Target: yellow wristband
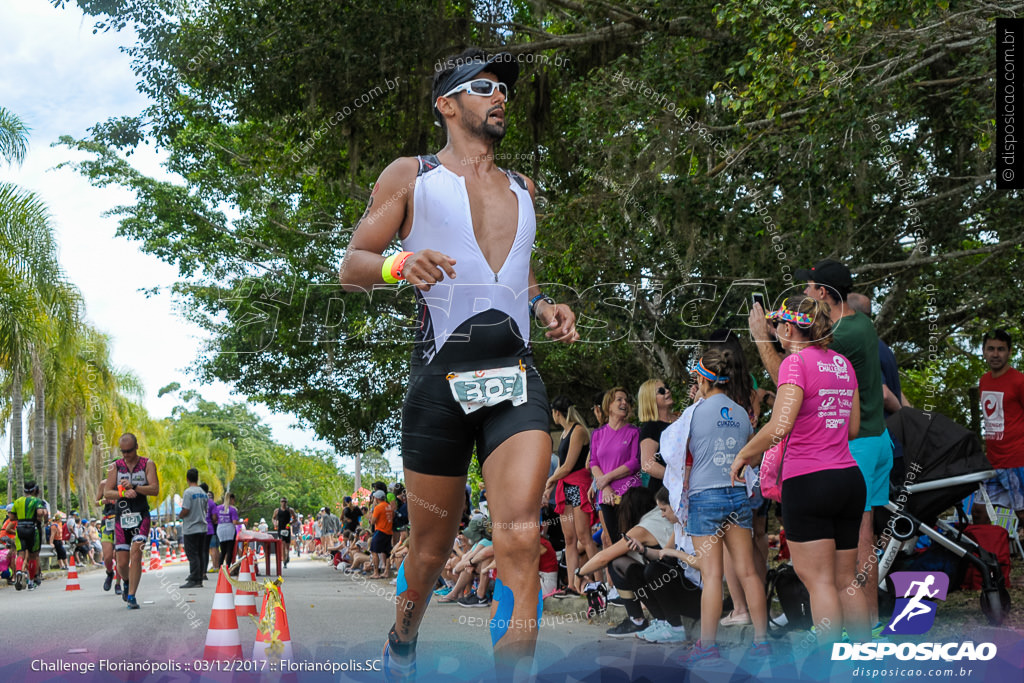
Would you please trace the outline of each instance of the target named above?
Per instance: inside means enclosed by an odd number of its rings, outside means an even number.
[[[393,284],[405,279],[402,270],[406,261],[414,252],[402,251],[385,259],[382,265],[381,273],[384,283]]]
[[[393,276],[391,272],[393,263],[398,256],[398,253],[384,259],[381,270],[382,279],[383,279],[385,283],[392,284],[397,283],[399,280]]]

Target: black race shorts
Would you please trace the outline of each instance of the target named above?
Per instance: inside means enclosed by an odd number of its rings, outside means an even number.
[[[392,535],[386,534],[379,530],[375,531],[371,539],[370,548],[370,552],[375,553],[390,554],[392,547]]]
[[[40,552],[41,548],[42,529],[33,521],[18,521],[16,528],[16,551],[21,552],[36,553]]]
[[[785,479],[782,488],[782,520],[788,542],[807,542],[825,539],[834,539],[837,551],[857,548],[866,495],[866,484],[858,466],[852,466],[848,468],[825,470]]]
[[[450,386],[444,374],[412,371],[402,414],[402,443],[404,467],[418,473],[442,476],[467,476],[474,444],[481,467],[488,456],[507,439],[519,433],[534,430],[549,432],[550,416],[545,386],[535,366],[527,365],[527,401],[517,407],[506,401],[494,406],[481,408],[467,415],[452,396]]]

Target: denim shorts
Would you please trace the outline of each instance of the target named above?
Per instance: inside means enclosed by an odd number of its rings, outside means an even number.
[[[692,536],[715,536],[719,529],[724,529],[730,524],[752,530],[752,513],[745,486],[706,489],[690,496],[686,532]]]

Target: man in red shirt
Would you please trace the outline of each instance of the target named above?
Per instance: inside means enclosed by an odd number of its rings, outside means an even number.
[[[1014,509],[1024,529],[1024,374],[1009,365],[1012,343],[1010,335],[1004,330],[998,329],[983,336],[983,357],[991,369],[978,381],[984,421],[984,433],[987,458],[998,473],[997,478],[986,481],[986,488],[994,505]]]

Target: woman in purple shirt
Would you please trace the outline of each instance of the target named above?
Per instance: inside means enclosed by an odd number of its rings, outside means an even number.
[[[631,412],[629,396],[624,387],[615,387],[606,393],[602,407],[608,422],[593,432],[591,442],[590,468],[594,476],[603,525],[613,544],[621,538],[617,517],[617,505],[623,493],[641,483],[638,473],[641,467],[639,447],[640,433],[637,427],[627,422]]]
[[[217,508],[216,519],[217,524],[216,529],[218,539],[220,543],[221,564],[230,567],[234,560],[236,524],[239,520],[238,511],[233,505],[235,498],[234,494],[226,493],[224,499],[224,503]]]

